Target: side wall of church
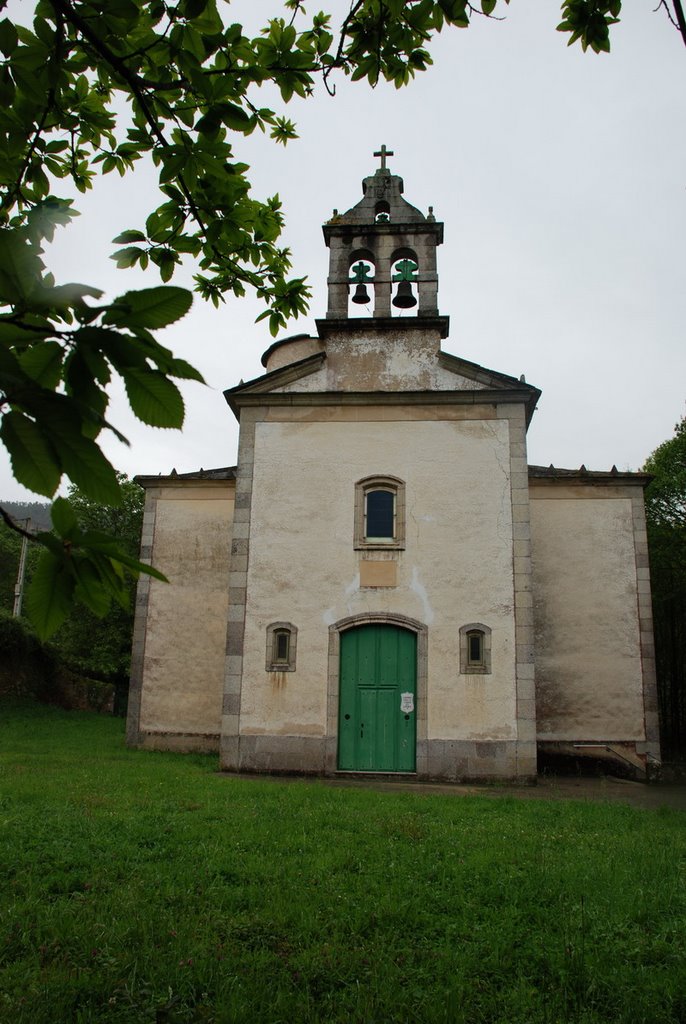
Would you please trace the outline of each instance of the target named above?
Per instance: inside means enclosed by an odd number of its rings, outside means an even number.
[[[250,536],[246,573],[244,633],[236,623],[236,651],[240,650],[242,685],[239,698],[225,697],[226,722],[239,731],[236,740],[225,745],[224,768],[330,771],[336,767],[337,694],[330,685],[336,655],[331,653],[331,632],[341,620],[403,616],[426,628],[428,681],[417,705],[418,771],[443,776],[450,760],[453,775],[517,774],[517,659],[521,655],[515,623],[515,577],[511,424],[494,406],[404,407],[273,407],[241,411],[243,472],[251,459]],[[355,482],[373,475],[394,476],[405,482],[406,538],[403,551],[354,549]],[[460,626],[482,622],[491,632],[491,673],[463,675],[460,668]],[[270,672],[266,664],[267,627],[278,622],[290,623],[298,629],[295,672]],[[517,471],[526,470],[522,413]],[[253,450],[248,451],[249,416],[255,416]],[[533,692],[526,694],[534,716]],[[528,503],[525,516],[528,545]]]
[[[161,749],[217,750],[219,743],[228,597],[228,583],[235,481],[181,481],[147,489],[142,554],[170,580],[167,584],[141,576],[138,587],[129,709],[128,740],[132,744]]]
[[[659,753],[655,693],[650,589],[642,489],[638,486],[567,485],[559,481],[531,481],[531,522],[535,625],[537,721],[538,742],[570,745],[581,754],[593,755],[595,747],[575,744],[621,744],[635,746],[636,753]]]

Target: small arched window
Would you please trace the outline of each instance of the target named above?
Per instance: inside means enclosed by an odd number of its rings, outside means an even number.
[[[381,200],[377,202],[375,209],[375,223],[384,223],[390,221],[390,206],[388,202],[384,200]]]
[[[480,630],[470,630],[467,634],[467,663],[469,667],[482,666],[484,662],[484,633]]]
[[[290,622],[274,622],[267,627],[266,634],[266,671],[273,672],[288,672],[295,671],[296,663],[296,650],[297,628]]]
[[[482,623],[470,623],[460,627],[460,673],[465,674],[491,674],[491,629]]]
[[[405,540],[405,486],[403,481],[397,478],[388,476],[374,476],[357,482],[355,494],[355,523],[354,542],[356,548],[404,548]]]

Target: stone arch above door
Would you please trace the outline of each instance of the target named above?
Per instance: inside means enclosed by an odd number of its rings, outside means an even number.
[[[427,765],[427,738],[428,734],[427,715],[428,647],[428,628],[424,623],[404,615],[386,612],[368,612],[342,618],[329,626],[327,709],[326,773],[334,773],[337,769],[338,715],[340,680],[340,637],[343,632],[360,626],[376,624],[392,625],[415,633],[417,646],[417,672],[416,681],[417,691],[416,722],[417,737],[416,768],[417,775],[425,774]]]

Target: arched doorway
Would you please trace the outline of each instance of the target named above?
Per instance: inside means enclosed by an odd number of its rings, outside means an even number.
[[[385,622],[359,625],[344,631],[340,636],[339,714],[338,721],[338,770],[390,772],[414,772],[416,768],[417,724],[417,635],[415,631]]]

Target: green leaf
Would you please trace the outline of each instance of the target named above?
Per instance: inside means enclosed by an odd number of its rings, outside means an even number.
[[[102,574],[98,572],[97,565],[90,557],[79,552],[73,559],[73,568],[76,579],[76,584],[74,595],[79,601],[87,606],[97,617],[103,617],[110,609],[112,594]]]
[[[126,245],[134,242],[145,241],[145,236],[140,230],[128,230],[119,234],[113,239],[113,243]]]
[[[41,280],[44,267],[36,248],[27,243],[25,236],[17,230],[3,228],[0,232],[0,298],[13,305],[20,304],[28,298]]]
[[[140,327],[154,329],[162,328],[181,319],[189,310],[192,304],[192,293],[186,289],[173,286],[160,286],[155,288],[129,292],[117,298],[103,318],[103,322],[131,328]]]
[[[73,541],[75,537],[79,534],[79,524],[73,509],[69,501],[65,498],[59,497],[53,502],[51,510],[51,519],[55,530],[62,538]]]
[[[225,103],[219,107],[222,122],[225,126],[233,130],[249,133],[255,127],[256,121],[255,117],[249,114],[241,107],[231,103]]]
[[[110,561],[118,563],[136,574],[143,572],[163,582],[168,582],[166,576],[150,565],[139,561],[122,550],[115,539],[110,535],[99,531],[94,530],[83,533],[80,542],[80,547],[99,552],[107,556]]]
[[[22,412],[13,410],[3,415],[0,427],[0,436],[10,455],[14,475],[17,480],[31,490],[49,497],[53,495],[59,483],[61,475],[60,464],[55,452],[35,423]]]
[[[25,604],[28,615],[40,638],[45,640],[65,621],[72,606],[74,586],[75,582],[65,556],[61,558],[46,549],[41,556],[27,591]]]
[[[196,29],[189,25],[186,25],[183,30],[183,48],[194,56],[201,65],[206,57],[206,52],[203,37]]]
[[[149,369],[128,368],[121,371],[132,410],[138,418],[149,425],[167,428],[181,428],[184,417],[184,406],[182,397],[176,385],[163,374],[158,371]]]
[[[80,487],[88,496],[103,503],[117,505],[121,501],[116,471],[95,442],[91,438],[68,431],[55,436],[54,443],[63,466],[64,471],[76,485]]]
[[[0,50],[7,58],[13,53],[18,44],[18,35],[15,25],[9,19],[5,18],[0,23]]]
[[[206,383],[201,373],[194,367],[185,360],[178,358],[172,358],[167,365],[167,371],[169,375],[181,379],[193,380],[202,384]]]
[[[117,269],[126,269],[135,265],[141,258],[144,254],[145,250],[139,247],[133,246],[129,246],[113,253],[110,258],[117,263]]]
[[[103,295],[102,290],[83,284],[73,282],[62,285],[50,287],[42,285],[34,291],[31,297],[32,307],[38,309],[51,308],[64,309],[83,304],[83,300],[86,296],[98,299]]]
[[[42,386],[51,389],[55,389],[61,379],[63,352],[61,345],[55,341],[43,341],[35,344],[18,355],[19,363],[26,374]]]

